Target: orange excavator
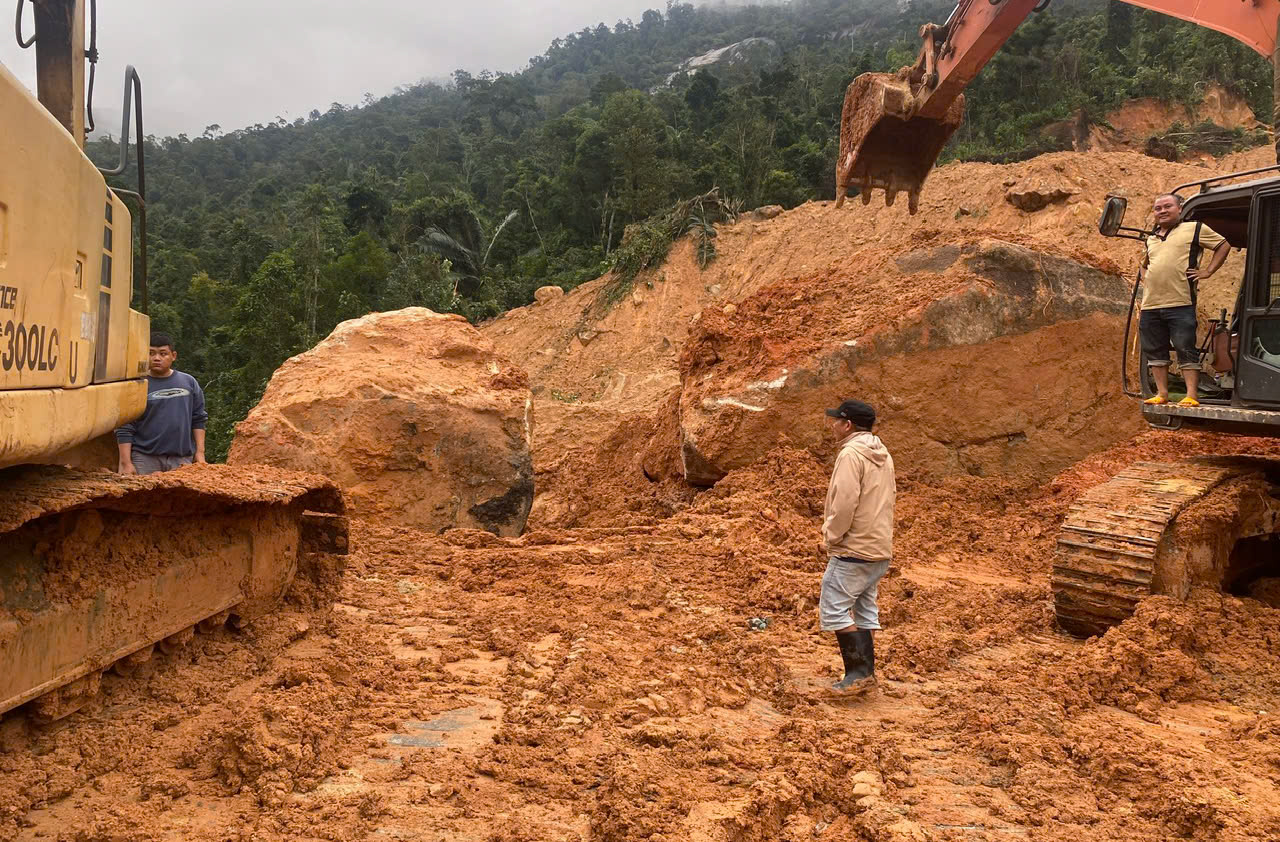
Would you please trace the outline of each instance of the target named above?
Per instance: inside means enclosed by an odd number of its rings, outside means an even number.
[[[1067,514],[1058,534],[1051,577],[1058,626],[1078,636],[1099,634],[1130,616],[1143,598],[1154,593],[1183,599],[1197,586],[1273,602],[1280,589],[1280,459],[1213,457],[1133,464],[1083,495]],[[1280,438],[1280,166],[1212,177],[1172,188],[1183,200],[1180,221],[1208,225],[1247,257],[1232,317],[1211,322],[1202,361],[1219,386],[1194,406],[1142,404],[1144,418],[1152,428]],[[945,24],[922,27],[923,44],[917,63],[894,74],[863,74],[850,85],[844,102],[840,154],[837,164],[837,207],[854,186],[867,204],[873,189],[883,189],[888,206],[902,190],[908,192],[910,213],[917,212],[920,190],[941,149],[963,120],[963,91],[1028,15],[1047,6],[1046,0],[961,0]],[[1280,0],[1122,0],[1227,33],[1280,65],[1276,42]],[[1143,240],[1148,232],[1123,225],[1127,200],[1111,196],[1104,207],[1098,230],[1104,236]],[[1138,387],[1129,385],[1130,341],[1126,335],[1120,374],[1126,396],[1143,399],[1155,393],[1145,356],[1137,357]],[[1276,99],[1280,105],[1280,71]]]
[[[839,155],[836,167],[836,204],[840,208],[851,188],[858,187],[863,203],[870,203],[873,189],[883,189],[887,206],[893,204],[899,192],[907,192],[910,213],[917,213],[921,188],[942,149],[964,119],[964,91],[1022,23],[1034,12],[1043,11],[1051,0],[960,0],[944,24],[925,24],[921,29],[922,46],[916,63],[895,73],[865,73],[850,84],[843,104]],[[1275,63],[1277,22],[1280,18],[1280,0],[1121,0],[1131,5],[1155,11],[1228,34]]]

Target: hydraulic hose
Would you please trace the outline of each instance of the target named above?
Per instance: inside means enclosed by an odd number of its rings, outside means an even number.
[[[1136,279],[1134,285],[1127,317],[1121,351],[1121,365],[1122,391],[1127,397],[1136,398],[1142,398],[1141,392],[1134,392],[1130,389],[1127,374],[1127,361],[1129,345],[1138,292],[1141,283],[1141,279]]]
[[[97,39],[97,0],[90,0],[90,43],[85,55],[89,63],[89,75],[86,96],[86,103],[87,131],[92,132],[96,129],[93,114],[93,100],[96,76],[96,65],[98,60]]]

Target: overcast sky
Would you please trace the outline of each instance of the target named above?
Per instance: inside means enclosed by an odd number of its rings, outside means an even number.
[[[365,0],[359,4],[344,0],[220,0],[216,2],[159,2],[155,0],[99,0],[98,87],[95,102],[99,125],[118,127],[124,65],[136,65],[144,86],[145,128],[149,134],[201,133],[211,123],[226,131],[283,117],[290,120],[337,102],[356,105],[367,91],[377,97],[390,93],[397,86],[450,75],[455,69],[508,71],[522,68],[532,56],[543,53],[552,39],[598,23],[630,18],[638,22],[645,8],[664,8],[663,0]],[[34,50],[19,51],[10,29],[0,26],[0,62],[34,89]],[[8,1],[0,20],[12,20],[13,0]],[[27,7],[26,35],[31,34],[30,6]]]

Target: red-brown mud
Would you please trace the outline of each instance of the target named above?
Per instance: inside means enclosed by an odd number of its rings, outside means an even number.
[[[817,540],[831,447],[781,435],[761,456],[700,493],[681,484],[675,462],[680,350],[699,309],[733,307],[770,283],[796,284],[856,249],[905,247],[910,225],[987,230],[1045,252],[1090,249],[1089,266],[1122,265],[1129,253],[1085,237],[1107,183],[1145,191],[1196,171],[1115,152],[1095,158],[1052,156],[1007,168],[967,164],[935,172],[914,223],[903,208],[838,215],[819,205],[722,231],[720,263],[699,275],[679,246],[665,269],[584,335],[580,318],[592,290],[554,298],[487,326],[498,349],[529,371],[540,423],[533,442],[538,493],[525,535],[515,538],[459,528],[439,535],[378,518],[357,522],[339,596],[319,609],[295,600],[241,632],[223,629],[172,655],[158,655],[128,678],[106,675],[99,704],[43,730],[15,715],[0,723],[0,839],[661,840],[1227,840],[1280,839],[1280,609],[1199,587],[1184,601],[1155,596],[1105,636],[1082,643],[1055,630],[1049,581],[1057,523],[1074,499],[1130,462],[1217,453],[1280,455],[1280,447],[1255,440],[1109,429],[1066,471],[901,473],[894,570],[881,586],[884,630],[876,637],[881,688],[858,702],[831,700],[821,689],[839,670],[834,642],[816,628],[815,603],[824,562]],[[1039,174],[1079,180],[1079,197],[1029,215],[1004,201],[1002,181]],[[778,417],[780,432],[821,419]],[[896,378],[928,377],[903,363]],[[1003,399],[997,382],[983,399]]]
[[[905,483],[898,512],[897,564],[882,588],[886,629],[879,637],[881,690],[860,703],[832,703],[817,688],[837,670],[832,642],[814,628],[814,596],[822,565],[815,539],[827,467],[807,451],[783,448],[727,478],[673,516],[647,523],[531,532],[518,540],[459,530],[438,536],[396,527],[361,526],[338,601],[327,611],[303,612],[289,606],[245,632],[202,636],[180,656],[158,656],[128,680],[108,675],[101,705],[44,730],[11,716],[0,731],[6,838],[607,839],[1072,839],[1261,839],[1280,832],[1271,792],[1280,780],[1274,743],[1280,691],[1280,610],[1199,589],[1185,603],[1156,596],[1105,637],[1082,643],[1055,632],[1047,583],[1056,515],[1106,470],[1076,470],[1041,488],[1028,479],[956,477],[936,485]],[[1163,451],[1174,437],[1154,434],[1093,461],[1097,464]],[[1219,450],[1223,442],[1199,436],[1196,446]]]

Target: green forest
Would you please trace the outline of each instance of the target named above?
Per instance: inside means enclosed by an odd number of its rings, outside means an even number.
[[[234,424],[256,403],[272,373],[285,359],[316,344],[340,321],[372,311],[419,305],[480,321],[532,300],[533,290],[548,283],[570,288],[616,267],[627,276],[658,258],[691,221],[709,240],[714,222],[737,209],[832,198],[840,112],[845,88],[859,72],[896,69],[915,60],[921,23],[944,20],[954,4],[941,0],[798,0],[786,5],[719,7],[671,3],[636,20],[594,25],[557,39],[518,72],[455,73],[449,85],[413,84],[355,107],[335,103],[302,119],[226,131],[212,124],[201,135],[146,139],[149,305],[153,327],[176,337],[182,368],[199,378],[209,396],[209,458],[224,457]],[[1043,128],[1068,119],[1096,121],[1124,100],[1146,96],[1193,103],[1210,80],[1243,95],[1259,114],[1271,114],[1271,65],[1225,36],[1107,0],[1058,0],[1029,20],[969,89],[966,121],[942,159],[1015,160],[1065,147]],[[683,60],[747,40],[735,60],[681,72]],[[115,161],[119,147],[110,139],[89,144],[95,161]]]

